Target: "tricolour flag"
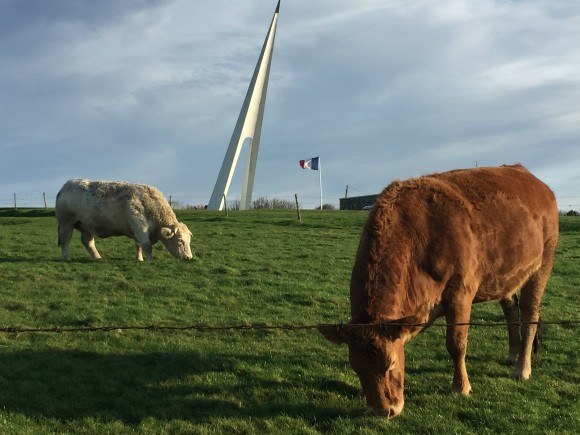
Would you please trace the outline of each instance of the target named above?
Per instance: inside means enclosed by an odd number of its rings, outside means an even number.
[[[319,169],[319,157],[315,157],[310,159],[304,160],[300,160],[299,163],[300,167],[304,169],[308,169],[317,170]]]

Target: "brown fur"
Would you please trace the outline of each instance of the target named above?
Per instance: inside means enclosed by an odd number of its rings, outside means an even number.
[[[402,181],[395,181],[382,192],[371,212],[362,234],[352,273],[350,291],[352,324],[393,322],[410,324],[433,321],[443,314],[448,323],[469,322],[472,303],[499,299],[508,321],[519,321],[519,313],[515,295],[521,288],[520,303],[522,322],[538,321],[540,301],[553,265],[558,236],[558,215],[555,197],[549,188],[520,165],[459,170]],[[321,328],[321,332],[331,341],[349,343],[350,363],[359,376],[368,403],[375,413],[393,417],[403,408],[404,357],[403,343],[425,328],[409,326],[387,332],[366,331],[346,327],[339,331]],[[446,344],[454,363],[453,391],[467,395],[471,390],[465,366],[468,326],[448,327]],[[526,380],[531,374],[531,349],[536,325],[523,325],[521,331],[516,327],[509,327],[510,360],[515,363],[515,377]]]

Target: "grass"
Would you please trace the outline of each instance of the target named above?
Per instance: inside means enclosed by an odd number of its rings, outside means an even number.
[[[126,331],[47,334],[0,334],[0,432],[5,433],[378,433],[578,433],[580,429],[580,385],[578,325],[545,326],[543,352],[535,362],[531,379],[525,383],[511,380],[511,369],[504,361],[507,354],[507,334],[504,328],[471,328],[467,363],[474,394],[468,398],[450,395],[451,365],[445,349],[443,329],[433,328],[407,345],[406,406],[401,416],[391,422],[366,415],[364,403],[357,399],[358,379],[347,363],[347,347],[332,346],[314,331],[170,332]],[[181,213],[180,218],[192,229],[195,259],[189,262],[176,261],[159,243],[153,264],[135,262],[132,242],[124,237],[96,241],[104,260],[91,262],[76,232],[71,245],[72,263],[62,263],[56,241],[56,220],[50,211],[1,211],[0,216],[0,326],[88,326],[144,324],[308,324],[349,320],[348,284],[354,255],[367,212],[304,212],[301,224],[291,212],[231,212],[229,217],[206,211]],[[556,266],[543,301],[543,320],[578,319],[580,276],[580,219],[563,216]],[[472,320],[503,321],[499,303],[475,305]]]

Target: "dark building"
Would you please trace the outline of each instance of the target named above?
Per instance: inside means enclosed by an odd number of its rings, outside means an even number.
[[[361,210],[365,207],[369,207],[375,204],[378,194],[373,195],[369,195],[353,197],[345,198],[340,198],[339,201],[340,206],[340,210]]]

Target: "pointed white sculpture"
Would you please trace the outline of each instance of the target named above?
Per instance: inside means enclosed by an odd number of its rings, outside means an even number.
[[[246,210],[250,209],[260,138],[263,117],[267,91],[268,80],[280,5],[279,0],[276,9],[243,104],[215,185],[208,206],[208,210],[222,210],[224,205],[224,198],[227,194],[243,144],[248,139],[249,150],[242,188],[242,195],[240,199],[240,210]]]

